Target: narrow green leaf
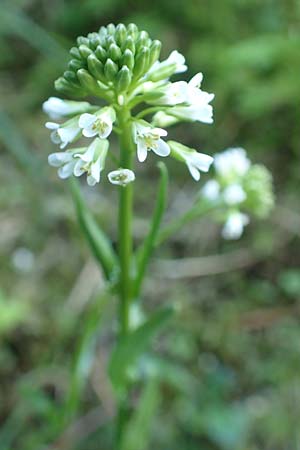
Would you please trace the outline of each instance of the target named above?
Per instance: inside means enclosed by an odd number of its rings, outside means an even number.
[[[173,307],[168,306],[161,309],[156,312],[144,323],[120,340],[112,354],[109,366],[109,374],[113,385],[117,391],[121,394],[127,379],[128,368],[131,367],[142,354],[150,343],[154,336],[171,317],[175,311]]]
[[[93,363],[96,347],[97,338],[100,330],[101,320],[104,307],[109,297],[109,292],[104,292],[96,301],[94,305],[91,308],[85,320],[83,321],[84,327],[81,333],[79,342],[76,351],[73,368],[72,369],[72,374],[69,393],[64,412],[64,418],[69,420],[76,411],[80,401],[81,394]]]
[[[143,450],[148,448],[148,444],[151,425],[159,404],[159,384],[157,378],[150,378],[143,390],[139,403],[133,415],[126,428],[121,444],[121,450]]]
[[[161,177],[158,192],[156,204],[153,215],[149,231],[147,236],[141,247],[138,251],[137,262],[137,275],[135,280],[134,289],[134,296],[137,298],[140,292],[143,280],[147,266],[156,242],[160,227],[161,222],[166,206],[167,201],[168,179],[168,174],[166,166],[164,163],[160,162],[158,165],[160,172]]]
[[[48,58],[51,56],[61,60],[67,56],[66,50],[44,29],[32,20],[29,16],[24,13],[21,8],[13,5],[11,1],[4,1],[1,5],[0,24],[0,35],[5,34],[16,35],[28,42],[33,47],[42,53]]]
[[[71,190],[76,210],[79,223],[86,239],[94,256],[102,268],[107,279],[111,279],[112,274],[116,264],[116,256],[110,242],[95,220],[92,214],[87,207],[82,196],[77,180],[73,177],[70,181]]]
[[[10,116],[0,109],[0,140],[5,146],[17,160],[20,165],[29,172],[31,176],[38,179],[42,172],[41,161],[36,158],[33,154],[28,146],[24,137],[19,130],[16,125],[10,117]]]

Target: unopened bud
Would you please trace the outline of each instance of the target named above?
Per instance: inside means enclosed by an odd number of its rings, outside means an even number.
[[[80,45],[79,47],[79,51],[81,56],[86,59],[90,54],[93,54],[92,50],[89,47],[85,45]]]
[[[156,41],[153,41],[150,48],[149,63],[149,69],[159,58],[160,54],[162,45],[160,41],[158,40],[154,40]]]
[[[118,71],[118,67],[109,57],[106,62],[104,68],[104,73],[108,81],[114,81]]]
[[[81,69],[77,71],[77,76],[81,86],[91,93],[95,93],[97,90],[98,86],[96,80],[90,75],[88,71],[84,69]]]
[[[126,34],[127,34],[125,25],[123,24],[118,24],[117,28],[116,26],[115,38],[118,45],[121,46],[123,42],[126,38]]]
[[[94,54],[91,54],[87,59],[88,68],[90,72],[96,79],[104,82],[106,81],[104,73],[104,67],[103,65],[97,58]]]
[[[95,54],[98,59],[103,63],[106,61],[107,55],[107,54],[104,48],[100,45],[98,45],[95,51]]]
[[[130,70],[132,70],[134,66],[134,56],[130,49],[126,49],[121,59],[121,63],[122,65],[126,65]]]
[[[123,92],[127,90],[130,85],[132,76],[130,70],[125,64],[120,70],[117,75],[117,89],[119,92]]]
[[[119,47],[115,44],[112,44],[109,48],[108,52],[108,56],[115,62],[116,62],[120,59],[121,55],[121,51]]]
[[[135,78],[139,78],[141,76],[145,73],[145,69],[147,66],[149,59],[149,49],[146,47],[142,47],[137,56],[135,60],[135,65],[133,70],[134,76]]]

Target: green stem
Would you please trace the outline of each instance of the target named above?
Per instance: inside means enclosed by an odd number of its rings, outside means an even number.
[[[133,184],[129,184],[120,188],[119,207],[119,249],[120,271],[120,335],[126,335],[129,330],[129,309],[131,297],[131,268],[132,246],[132,210],[133,188]],[[120,163],[122,168],[132,169],[132,142],[130,118],[130,111],[124,108],[118,113],[119,127],[121,131],[120,139]]]
[[[123,187],[120,185],[119,206],[119,256],[120,270],[119,293],[119,340],[130,332],[130,304],[132,297],[132,281],[131,270],[132,248],[132,213],[133,187],[131,183]],[[124,107],[118,111],[118,126],[121,132],[119,136],[120,150],[120,164],[122,168],[132,169],[133,159],[133,153],[132,149],[133,145],[130,118],[131,120],[130,110]],[[128,393],[119,403],[118,407],[116,439],[117,450],[119,450],[121,440],[128,415]]]
[[[159,246],[188,223],[193,220],[201,217],[217,209],[221,206],[219,202],[214,203],[212,202],[209,203],[205,201],[200,201],[199,204],[193,205],[192,208],[185,212],[184,214],[170,222],[166,227],[162,229],[155,243],[155,246]]]

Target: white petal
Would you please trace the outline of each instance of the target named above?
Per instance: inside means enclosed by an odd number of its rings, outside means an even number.
[[[146,160],[147,156],[147,151],[148,153],[147,147],[143,140],[139,139],[137,143],[137,155],[138,159],[140,162],[144,162]]]
[[[60,144],[61,142],[60,136],[58,134],[57,130],[55,130],[51,132],[50,137],[51,141],[55,144]]]
[[[90,126],[90,128],[84,128],[82,131],[83,136],[88,137],[88,138],[96,136],[98,134],[97,130],[93,130]]]
[[[227,204],[232,205],[237,204],[243,202],[246,198],[247,197],[245,192],[241,185],[237,184],[234,184],[230,185],[225,189],[223,193],[224,199]]]
[[[48,129],[52,130],[56,130],[58,129],[60,125],[56,123],[52,122],[46,122],[45,127]]]
[[[160,156],[165,157],[169,155],[171,151],[169,145],[161,139],[160,138],[157,144],[159,145],[155,148],[152,148],[153,152]]]
[[[215,180],[210,180],[206,182],[201,191],[203,196],[207,199],[211,201],[217,200],[219,196],[220,192],[220,187],[219,183]]]
[[[80,128],[88,128],[97,120],[97,116],[96,116],[93,114],[85,113],[81,115],[78,122]]]
[[[204,172],[208,171],[213,161],[212,157],[206,154],[195,152],[188,156],[187,160],[194,166],[198,169]]]
[[[60,138],[63,143],[70,143],[75,139],[79,132],[78,128],[76,127],[62,127],[58,129],[57,132]]]
[[[163,137],[167,136],[168,132],[165,130],[161,128],[153,128],[151,129],[150,127],[150,131],[154,134],[159,136],[163,136]]]
[[[249,222],[249,217],[245,214],[238,212],[234,212],[229,215],[229,216],[223,228],[222,232],[222,236],[226,239],[239,239],[241,236],[243,232],[244,226],[248,224]]]
[[[189,170],[191,175],[195,181],[199,181],[200,179],[200,171],[189,162],[187,162],[187,166]]]
[[[99,157],[95,162],[91,164],[91,175],[98,183],[100,180],[100,173],[102,168],[101,165],[101,157]]]
[[[58,175],[61,179],[65,179],[72,175],[75,163],[75,161],[71,161],[58,169]]]
[[[91,187],[96,186],[94,185],[98,182],[90,175],[88,175],[87,178],[87,184]]]
[[[78,159],[75,164],[74,169],[74,175],[77,177],[81,176],[85,171],[86,170],[82,167],[85,165],[85,162],[80,159]]]
[[[104,139],[108,137],[111,134],[112,130],[113,126],[112,128],[112,123],[110,122],[106,122],[105,131],[102,133],[98,133],[100,138]]]
[[[203,74],[200,72],[193,76],[191,80],[189,81],[189,85],[192,87],[199,88],[201,85],[203,78]]]
[[[48,156],[48,162],[51,166],[56,167],[60,167],[61,165],[71,161],[72,160],[72,156],[70,153],[64,152],[55,152],[57,153],[53,153]]]

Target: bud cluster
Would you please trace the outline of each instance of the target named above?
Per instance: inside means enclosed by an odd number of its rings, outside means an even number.
[[[258,218],[264,218],[268,215],[274,204],[274,198],[271,173],[262,165],[252,164],[248,158],[244,149],[240,148],[233,148],[214,155],[215,178],[207,182],[202,189],[202,195],[208,200],[214,202],[221,202],[225,207],[225,214],[217,218],[224,222],[224,227],[222,233],[224,238],[231,239],[238,239],[241,235],[245,226],[249,223],[248,212]]]
[[[55,85],[57,90],[67,95],[76,96],[96,95],[108,99],[113,99],[115,94],[120,94],[129,90],[136,85],[137,81],[147,73],[160,56],[161,44],[160,40],[152,40],[146,31],[140,31],[135,24],[129,24],[126,28],[125,24],[114,25],[110,23],[107,27],[103,26],[96,32],[90,33],[85,37],[81,36],[77,38],[77,46],[71,48],[70,53],[72,57],[64,74],[56,81]]]

